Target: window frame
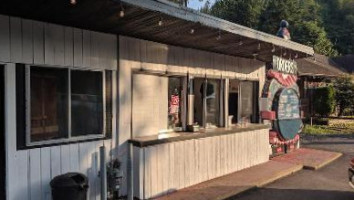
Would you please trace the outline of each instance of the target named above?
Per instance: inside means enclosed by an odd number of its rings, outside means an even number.
[[[86,69],[72,68],[57,66],[30,65],[25,65],[25,117],[26,121],[25,126],[25,143],[26,147],[31,147],[43,145],[56,145],[62,143],[68,143],[84,141],[88,140],[105,139],[106,137],[106,70],[102,69],[103,70],[94,70]],[[31,139],[31,67],[37,67],[53,69],[67,69],[68,79],[68,89],[67,93],[68,97],[68,125],[67,136],[64,138],[45,140],[32,142]],[[72,136],[72,131],[71,129],[72,125],[71,121],[72,117],[71,106],[71,70],[80,71],[101,72],[102,76],[102,107],[103,105],[102,114],[102,124],[103,122],[102,129],[102,133],[93,135]]]
[[[239,121],[241,121],[242,116],[242,83],[249,82],[247,83],[252,83],[252,93],[253,97],[251,101],[252,101],[252,107],[253,113],[251,116],[250,120],[250,124],[257,124],[261,123],[259,119],[260,119],[259,106],[259,98],[260,100],[259,93],[259,87],[260,81],[258,80],[244,80],[235,78],[229,79],[229,85],[231,81],[239,81],[238,90],[238,103],[237,108],[238,106],[237,119],[237,123],[229,124],[228,122],[227,125],[229,127],[236,127],[243,124]],[[228,94],[227,98],[229,98],[229,94],[230,94],[229,88],[228,87],[227,96]],[[258,116],[254,116],[255,113]],[[258,121],[256,122],[251,122],[253,121]],[[255,85],[257,85],[256,87],[255,89]]]

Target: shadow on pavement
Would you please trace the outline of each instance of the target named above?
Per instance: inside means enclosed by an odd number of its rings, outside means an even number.
[[[260,188],[253,191],[247,192],[238,196],[228,199],[231,200],[275,200],[279,199],[288,200],[354,200],[354,192],[338,191],[318,190],[314,190],[308,189],[310,190],[300,189],[285,189],[265,188]]]

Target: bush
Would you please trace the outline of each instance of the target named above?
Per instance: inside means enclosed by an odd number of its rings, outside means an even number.
[[[337,106],[338,104],[339,110],[338,116],[343,116],[343,114],[349,114],[351,115],[354,102],[354,84],[352,76],[347,75],[349,76],[338,77],[334,83],[334,87],[336,91],[335,95]]]
[[[318,88],[314,89],[314,100],[313,102],[314,112],[319,115],[328,117],[334,110],[335,106],[335,91],[333,87],[331,86],[326,87]]]

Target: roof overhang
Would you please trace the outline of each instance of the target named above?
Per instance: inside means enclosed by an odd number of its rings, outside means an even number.
[[[239,25],[175,4],[162,0],[77,0],[77,5],[71,5],[69,0],[2,0],[0,4],[0,13],[69,26],[103,32],[125,35],[172,45],[197,49],[229,55],[256,59],[267,62],[272,62],[272,55],[276,55],[292,59],[296,57],[301,58],[311,56],[314,54],[313,48]],[[124,9],[124,17],[119,16],[119,12]],[[162,25],[158,23],[162,19]],[[194,30],[193,35],[190,30]]]

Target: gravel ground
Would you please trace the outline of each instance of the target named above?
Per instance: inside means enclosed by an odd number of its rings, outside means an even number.
[[[344,155],[332,163],[317,171],[303,170],[266,186],[246,193],[238,197],[232,199],[249,200],[318,200],[354,200],[354,190],[348,184],[348,172],[349,162],[352,157],[354,157],[354,136],[346,136],[304,136],[302,139],[302,147],[341,152]]]

